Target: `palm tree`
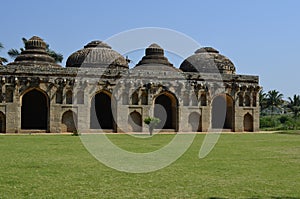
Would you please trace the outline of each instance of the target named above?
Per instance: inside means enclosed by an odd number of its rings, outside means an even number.
[[[19,55],[25,50],[24,48],[20,48],[20,50],[16,49],[11,49],[8,51],[8,55],[13,59],[14,59]],[[22,39],[23,43],[24,47],[27,41],[27,39],[23,37]]]
[[[266,95],[268,95],[262,90],[260,90],[259,95],[259,102],[261,109],[261,111],[265,109],[267,105],[267,99]]]
[[[4,65],[2,64],[9,61],[5,58],[3,57],[0,57],[0,65]],[[4,47],[2,43],[0,43],[0,49],[3,49]]]
[[[298,95],[294,95],[293,98],[288,97],[290,98],[288,98],[289,102],[288,102],[287,106],[293,113],[295,118],[299,117],[298,116],[299,111],[300,113],[300,96]]]
[[[50,57],[54,58],[54,59],[56,63],[61,63],[63,59],[63,55],[59,53],[58,53],[53,50],[49,48],[49,44],[46,44],[46,51]],[[11,49],[8,51],[8,55],[12,58],[14,59],[15,58],[22,53],[25,49],[23,47],[21,48],[19,49],[21,50],[15,49]],[[26,38],[22,38],[22,40],[24,45],[25,47],[25,45],[27,41],[27,39]]]
[[[63,55],[54,51],[53,50],[49,48],[49,44],[46,44],[46,50],[49,56],[52,56],[50,57],[54,58],[55,62],[57,63],[61,63],[63,59]]]
[[[267,107],[271,107],[272,114],[274,113],[274,109],[276,108],[280,108],[280,107],[283,103],[283,94],[279,93],[279,91],[273,90],[272,90],[268,92],[266,96],[267,97],[266,100]]]

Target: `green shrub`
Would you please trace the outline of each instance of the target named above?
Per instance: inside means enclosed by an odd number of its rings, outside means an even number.
[[[268,116],[263,116],[265,117],[261,117],[260,120],[260,128],[274,128],[279,126],[280,122],[276,117]]]
[[[279,117],[279,120],[281,124],[284,124],[290,120],[290,117],[286,115],[283,115]]]
[[[72,136],[80,136],[81,135],[78,130],[74,130],[72,134]]]
[[[300,118],[296,118],[291,115],[285,114],[286,115],[268,116],[261,116],[260,119],[260,128],[264,130],[295,130],[300,129]]]
[[[295,128],[295,126],[294,122],[293,122],[289,120],[288,120],[284,123],[283,128],[285,130],[291,130]]]
[[[155,117],[147,117],[144,119],[144,123],[148,125],[150,135],[152,135],[152,133],[155,127],[160,123],[160,119]]]

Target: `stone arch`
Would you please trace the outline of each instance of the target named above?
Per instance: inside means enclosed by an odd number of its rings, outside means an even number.
[[[62,104],[63,102],[63,90],[60,88],[58,88],[55,95],[56,99],[56,103],[58,104]]]
[[[62,115],[61,126],[61,131],[64,132],[72,132],[76,131],[77,121],[77,116],[73,111],[69,110],[63,113],[65,114]]]
[[[239,93],[238,95],[238,99],[239,105],[240,107],[244,106],[244,98],[242,93]]]
[[[3,103],[4,99],[4,95],[1,89],[0,92],[0,103]]]
[[[148,95],[146,91],[143,91],[141,97],[141,101],[142,105],[148,105]]]
[[[244,125],[244,131],[249,132],[253,132],[253,118],[251,114],[248,113],[244,115],[244,123],[243,121]]]
[[[251,103],[251,100],[249,95],[247,93],[245,96],[245,106],[250,107]]]
[[[201,132],[202,130],[202,126],[201,115],[197,112],[192,112],[189,116],[189,120],[188,118],[189,124],[191,127],[192,132]]]
[[[202,93],[200,97],[201,106],[207,106],[207,97],[206,93]]]
[[[0,133],[5,133],[6,131],[6,117],[4,113],[0,111]]]
[[[255,93],[252,94],[252,100],[253,98],[252,102],[252,106],[254,107],[258,106],[256,105],[257,103],[257,94]]]
[[[6,89],[5,96],[5,101],[8,102],[13,102],[14,90],[14,88],[10,86],[9,85]]]
[[[128,117],[128,122],[130,126],[132,132],[142,132],[142,118],[141,114],[136,111],[132,111]]]
[[[212,103],[212,116],[211,120],[212,128],[219,129],[233,129],[233,120],[234,110],[233,101],[232,97],[227,94],[221,94],[216,96],[215,96]]]
[[[138,95],[137,91],[136,91],[132,94],[131,99],[132,105],[138,105],[139,98]]]
[[[177,130],[178,128],[178,101],[175,95],[169,92],[164,92],[156,96],[156,97],[154,101],[154,117],[158,117],[161,121],[157,126],[157,128],[168,129],[173,129]]]
[[[43,91],[39,89],[33,89],[24,93],[21,99],[21,129],[31,129],[48,130],[49,116],[49,98],[47,94]]]
[[[91,101],[90,112],[90,128],[93,129],[113,129],[113,120],[112,109],[111,94],[107,92],[103,91],[100,91],[93,96]]]
[[[73,94],[72,90],[68,90],[66,93],[66,104],[72,104],[73,102]]]

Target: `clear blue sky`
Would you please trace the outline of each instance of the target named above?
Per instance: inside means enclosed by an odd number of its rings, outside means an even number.
[[[237,68],[237,73],[259,75],[261,84],[265,90],[276,89],[283,93],[287,97],[300,93],[299,61],[300,57],[300,1],[296,0],[277,1],[273,0],[258,0],[246,1],[238,0],[234,1],[226,0],[203,1],[199,0],[191,1],[169,1],[157,0],[147,1],[137,0],[117,1],[113,0],[107,1],[92,0],[78,1],[71,1],[53,0],[49,1],[35,0],[20,1],[3,0],[1,4],[1,10],[0,14],[1,22],[0,40],[6,48],[0,52],[1,56],[8,57],[6,51],[11,48],[18,48],[22,46],[21,37],[29,38],[34,35],[39,36],[49,43],[51,48],[63,54],[65,59],[73,52],[81,48],[91,40],[104,40],[120,32],[135,28],[150,27],[159,27],[172,29],[183,33],[191,37],[204,46],[212,46],[231,59]]]

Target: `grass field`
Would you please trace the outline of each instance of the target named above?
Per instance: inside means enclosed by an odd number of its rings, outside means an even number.
[[[107,167],[100,163],[89,154],[82,144],[79,137],[67,135],[6,135],[0,136],[0,149],[1,153],[0,172],[0,198],[300,198],[300,136],[291,134],[222,134],[217,144],[211,153],[204,159],[198,159],[199,150],[205,135],[197,135],[191,147],[182,157],[168,167],[155,172],[143,174],[135,174],[120,172]],[[143,152],[154,150],[168,143],[174,135],[157,135],[148,139],[140,139],[125,135],[109,135],[110,140],[127,150]]]

